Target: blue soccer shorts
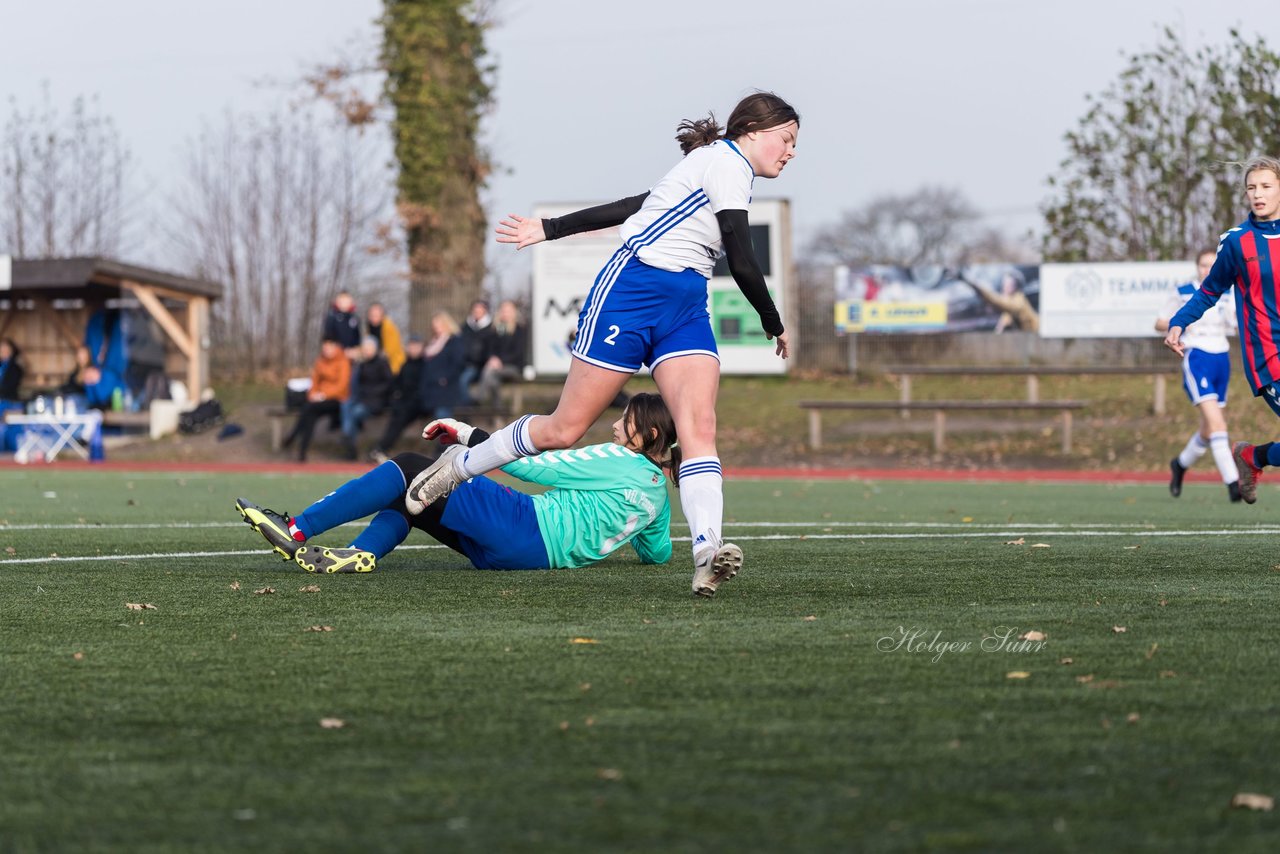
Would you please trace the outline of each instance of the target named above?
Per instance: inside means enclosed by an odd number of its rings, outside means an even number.
[[[1217,401],[1221,407],[1226,405],[1230,373],[1230,357],[1228,353],[1210,353],[1193,348],[1187,351],[1182,364],[1183,388],[1191,402],[1196,405],[1209,401]]]
[[[485,477],[479,477],[460,483],[448,497],[440,523],[458,534],[461,548],[477,569],[544,569],[549,567],[549,560],[537,519],[532,499],[529,495],[499,484]]]
[[[1274,412],[1278,416],[1280,416],[1280,382],[1276,382],[1262,388],[1260,396]]]
[[[709,355],[719,360],[707,305],[707,279],[693,269],[672,272],[649,266],[621,248],[597,277],[580,312],[573,355],[586,362],[615,371],[634,373],[643,365],[653,368],[666,359],[684,355]]]

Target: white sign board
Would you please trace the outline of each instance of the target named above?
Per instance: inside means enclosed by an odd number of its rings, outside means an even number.
[[[597,274],[621,244],[617,227],[536,244],[534,251],[531,308],[532,365],[539,374],[566,375],[571,362],[569,338],[576,328],[578,315]],[[709,307],[723,374],[785,374],[787,362],[775,355],[774,345],[760,330],[758,317],[728,274],[712,276],[708,283]],[[766,283],[786,324],[791,262],[789,202],[782,200],[763,200],[753,203],[748,210],[757,257],[762,259]],[[535,217],[552,218],[598,204],[589,202],[577,204],[549,204],[537,206]]]
[[[1040,269],[1039,311],[1041,316],[1040,336],[1052,338],[1101,337],[1130,338],[1155,336],[1154,322],[1178,286],[1195,280],[1196,269],[1192,261],[1156,262],[1056,264],[1043,264]]]
[[[12,257],[8,255],[0,255],[0,290],[10,290],[12,287]]]

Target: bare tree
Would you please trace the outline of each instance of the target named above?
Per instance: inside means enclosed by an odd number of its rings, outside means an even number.
[[[389,242],[386,219],[391,208],[392,178],[372,133],[319,121],[311,110],[296,109],[275,113],[263,120],[228,113],[219,127],[207,126],[199,138],[188,142],[185,184],[174,196],[174,243],[183,266],[193,273],[223,283],[227,291],[214,316],[214,349],[221,367],[236,372],[277,374],[309,364],[318,348],[322,317],[332,296],[342,288],[359,292],[374,277],[392,276],[385,250]]]
[[[0,208],[0,246],[22,258],[43,258],[88,255],[118,256],[126,249],[130,215],[129,180],[132,159],[111,119],[100,112],[96,99],[77,98],[65,117],[53,105],[46,86],[41,106],[24,108],[12,97],[0,144],[0,194],[6,201]]]
[[[823,260],[854,266],[870,264],[897,264],[905,266],[954,263],[967,255],[980,238],[989,241],[989,235],[979,227],[980,213],[960,190],[945,188],[923,189],[904,195],[887,195],[875,198],[862,207],[844,213],[839,224],[818,231],[811,245],[811,252]]]

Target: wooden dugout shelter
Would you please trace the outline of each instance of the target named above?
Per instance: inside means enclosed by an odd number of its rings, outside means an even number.
[[[0,338],[12,338],[21,349],[27,373],[25,386],[32,390],[59,386],[74,366],[74,350],[83,343],[90,316],[103,307],[136,303],[158,324],[165,337],[165,375],[185,382],[192,399],[197,399],[209,382],[210,303],[222,295],[222,285],[101,258],[92,257],[40,260],[11,259],[7,277],[0,269]]]

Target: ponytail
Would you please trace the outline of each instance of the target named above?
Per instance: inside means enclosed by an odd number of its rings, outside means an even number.
[[[683,154],[687,154],[697,148],[710,144],[723,137],[723,131],[715,119],[714,114],[709,114],[707,118],[695,120],[683,120],[678,127],[675,138],[679,145]]]

